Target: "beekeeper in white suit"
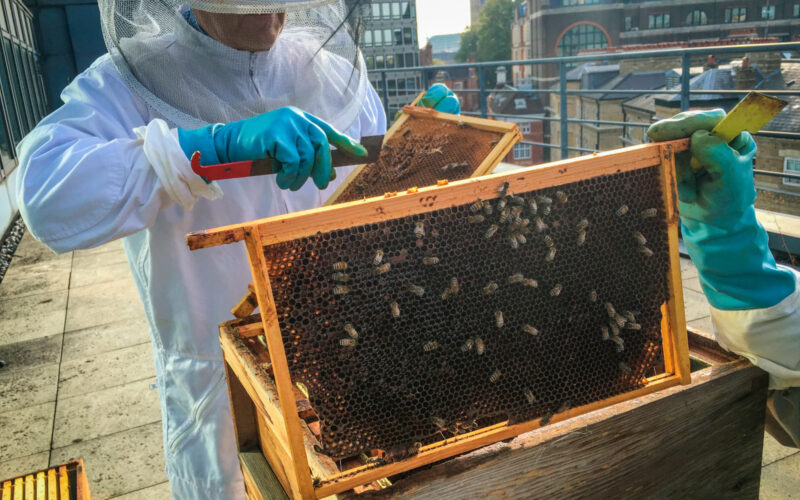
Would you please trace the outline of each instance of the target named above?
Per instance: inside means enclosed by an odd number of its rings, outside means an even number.
[[[364,64],[347,26],[344,2],[335,0],[301,0],[277,2],[253,0],[99,0],[107,51],[62,92],[63,106],[43,120],[19,145],[21,173],[18,194],[23,217],[33,235],[58,252],[90,247],[121,237],[151,330],[162,415],[167,471],[173,496],[182,499],[244,498],[216,325],[226,319],[250,278],[245,254],[241,248],[221,247],[190,254],[184,242],[187,232],[318,207],[332,191],[329,144],[362,155],[366,152],[353,138],[384,133],[387,122],[380,101],[368,81]],[[275,176],[225,181],[224,186],[209,184],[192,172],[188,158],[199,150],[204,164],[272,157],[280,170]],[[448,89],[436,85],[422,103],[446,112],[458,112],[458,101]]]

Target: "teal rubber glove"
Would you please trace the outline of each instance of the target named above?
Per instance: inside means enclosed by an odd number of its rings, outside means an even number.
[[[451,114],[460,115],[461,111],[459,100],[449,88],[443,84],[437,83],[432,86],[426,93],[419,102],[419,106],[424,107],[431,108],[437,111]]]
[[[726,115],[723,110],[683,112],[670,119],[657,122],[646,131],[652,141],[663,141],[691,137],[691,150],[676,156],[679,202],[683,239],[689,253],[698,270],[700,282],[711,305],[719,310],[737,310],[766,308],[775,305],[795,291],[795,278],[791,271],[777,266],[768,246],[768,235],[756,219],[754,204],[756,195],[753,179],[753,161],[757,148],[752,136],[744,131],[729,144],[709,132]],[[696,174],[689,166],[692,156],[704,167]]]
[[[361,144],[337,130],[325,121],[293,107],[285,107],[247,119],[227,124],[210,125],[196,129],[177,129],[180,146],[189,159],[195,151],[201,152],[201,163],[205,165],[272,158],[277,169],[276,182],[281,189],[299,190],[310,176],[318,189],[325,189],[335,176],[331,163],[330,144],[357,157],[367,157],[367,152]]]

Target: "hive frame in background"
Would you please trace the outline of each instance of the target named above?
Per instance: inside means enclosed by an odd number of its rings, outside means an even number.
[[[503,134],[502,138],[493,146],[489,155],[484,158],[480,164],[469,177],[473,178],[489,174],[523,137],[515,123],[444,113],[427,108],[415,106],[421,95],[412,104],[404,107],[401,114],[385,134],[384,143],[391,138],[410,120],[417,117],[422,118],[428,118],[467,125],[472,128],[494,132]],[[367,164],[361,164],[354,169],[323,205],[328,206],[338,204],[337,199],[342,196],[350,185],[358,179]]]
[[[408,459],[379,466],[368,465],[339,472],[330,459],[314,452],[310,433],[298,414],[296,392],[290,376],[268,274],[264,246],[338,229],[398,218],[463,204],[479,198],[490,199],[497,197],[497,185],[508,181],[511,191],[521,193],[590,178],[660,165],[668,234],[670,270],[667,279],[670,300],[662,306],[662,329],[665,373],[649,378],[645,387],[563,412],[552,416],[552,423],[676,385],[691,383],[678,248],[678,218],[674,155],[689,148],[687,140],[642,145],[580,158],[563,160],[521,171],[464,180],[389,197],[379,197],[192,233],[186,237],[191,250],[245,241],[261,316],[221,325],[220,334],[240,452],[259,445],[285,490],[294,498],[321,498],[332,495],[515,436],[541,427],[540,419],[510,425],[504,422],[422,447],[419,454]],[[264,334],[268,350],[258,356],[244,342]],[[243,468],[249,491],[253,492],[255,483],[243,458]],[[274,384],[263,365],[268,359],[274,374]],[[315,486],[312,475],[323,480]]]

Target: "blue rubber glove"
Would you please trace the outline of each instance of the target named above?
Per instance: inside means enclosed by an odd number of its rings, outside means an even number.
[[[760,309],[774,306],[795,291],[795,278],[791,271],[777,266],[768,246],[768,235],[756,219],[754,204],[756,195],[753,179],[753,161],[757,148],[752,136],[747,132],[743,132],[729,144],[709,132],[726,114],[721,110],[680,113],[671,119],[658,122],[650,127],[646,133],[653,142],[691,137],[691,150],[676,157],[679,202],[683,238],[690,255],[698,270],[700,282],[711,305],[720,310]],[[704,167],[696,173],[689,166],[692,156]]]
[[[285,107],[247,119],[227,124],[217,124],[189,130],[178,128],[178,136],[181,147],[188,158],[196,151],[201,152],[201,163],[205,165],[272,158],[277,171],[276,182],[281,189],[299,190],[310,176],[318,189],[325,189],[335,176],[331,163],[330,145],[359,157],[367,157],[367,152],[361,144],[338,131],[325,121],[293,107]]]
[[[459,100],[449,88],[443,84],[437,83],[430,88],[418,103],[419,106],[424,107],[431,108],[437,111],[458,115],[460,115],[461,111]]]

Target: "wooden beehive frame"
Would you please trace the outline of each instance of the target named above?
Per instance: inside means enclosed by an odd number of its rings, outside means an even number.
[[[237,399],[248,396],[255,406],[257,416],[233,415],[238,428],[255,418],[263,451],[288,493],[295,498],[322,498],[527,432],[542,426],[539,419],[512,425],[506,422],[424,446],[415,457],[381,466],[369,465],[334,474],[304,438],[304,428],[296,409],[295,389],[290,376],[268,274],[264,246],[343,228],[379,222],[464,204],[477,198],[490,199],[496,197],[498,184],[508,182],[513,192],[525,192],[596,177],[660,165],[668,233],[670,269],[667,279],[670,299],[662,307],[662,327],[665,373],[651,378],[643,388],[556,414],[549,422],[555,422],[690,381],[688,346],[683,306],[678,247],[678,217],[674,154],[688,149],[688,139],[664,143],[647,144],[575,159],[568,159],[526,170],[458,181],[444,186],[433,186],[391,197],[379,197],[192,233],[186,239],[191,250],[245,241],[261,317],[261,324],[244,322],[232,335],[221,329],[221,340],[230,385],[235,378],[238,388],[231,386],[231,396],[235,408]],[[238,337],[249,337],[265,334],[274,380],[272,385],[264,368]],[[315,488],[309,468],[323,482]]]
[[[44,470],[35,471],[21,476],[0,481],[3,500],[9,499],[18,500],[68,500],[72,499],[79,500],[90,500],[88,481],[82,459],[73,461]],[[69,473],[74,473],[75,481],[70,485]],[[71,491],[75,491],[75,497],[71,496]]]
[[[456,115],[439,112],[432,109],[410,105],[404,107],[401,114],[395,121],[386,133],[384,141],[389,140],[410,120],[416,117],[423,118],[430,118],[448,122],[466,124],[475,129],[484,130],[504,134],[498,142],[492,149],[490,153],[481,163],[470,176],[471,179],[490,173],[522,138],[520,131],[515,123],[492,120],[460,115]],[[336,204],[338,199],[359,176],[367,164],[363,164],[356,167],[325,203],[325,207]],[[419,97],[414,102],[418,101]]]

